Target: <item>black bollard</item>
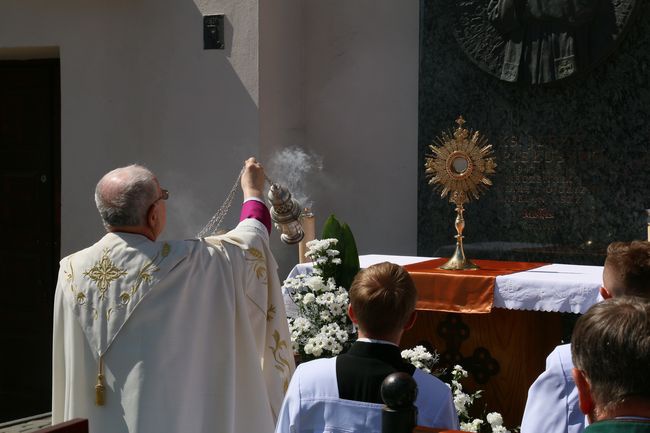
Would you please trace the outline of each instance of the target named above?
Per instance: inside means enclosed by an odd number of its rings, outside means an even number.
[[[417,384],[411,375],[401,372],[393,373],[386,377],[382,383],[381,390],[381,396],[385,404],[382,410],[382,433],[412,433],[417,423],[417,409],[414,405],[417,395]]]

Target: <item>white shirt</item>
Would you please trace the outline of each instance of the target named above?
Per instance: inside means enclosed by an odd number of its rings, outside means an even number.
[[[304,433],[335,432],[381,433],[381,410],[384,405],[348,400],[339,398],[336,371],[336,358],[325,358],[300,364],[291,380],[278,420],[275,433]],[[416,368],[413,377],[418,386],[418,395],[414,405],[418,408],[418,425],[450,429],[458,429],[458,419],[453,403],[450,390],[443,382]]]
[[[553,432],[558,433],[580,433],[585,429],[586,421],[585,416],[579,408],[578,393],[572,374],[573,364],[571,356],[571,344],[564,344],[556,347],[546,359],[546,369],[535,381],[530,388],[522,421],[521,433]]]

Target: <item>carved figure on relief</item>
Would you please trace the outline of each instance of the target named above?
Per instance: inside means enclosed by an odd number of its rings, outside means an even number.
[[[505,49],[500,78],[505,81],[538,84],[562,79],[589,68],[593,63],[604,56],[604,51],[611,49],[611,43],[616,37],[618,33],[612,0],[490,0],[487,10],[489,20],[505,41]]]

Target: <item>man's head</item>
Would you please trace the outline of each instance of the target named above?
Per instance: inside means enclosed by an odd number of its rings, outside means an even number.
[[[153,173],[143,166],[131,165],[126,167],[118,168],[106,174],[98,183],[95,190],[95,201],[104,225],[108,231],[124,231],[142,234],[154,240],[158,237],[165,227],[166,219],[166,212],[165,201],[168,195],[167,191],[161,189],[157,180]]]
[[[626,295],[650,298],[650,242],[642,241],[634,241],[630,242],[614,242],[609,245],[603,273],[603,290],[600,291],[604,298],[614,297]]]
[[[623,296],[597,303],[576,322],[572,338],[572,356],[575,367],[573,373],[578,388],[581,410],[590,416],[591,422],[621,415],[647,416],[638,411],[650,411],[650,300],[644,298]]]
[[[415,318],[415,309],[417,294],[414,284],[409,274],[400,266],[387,262],[383,262],[361,270],[354,278],[349,292],[350,302],[349,312],[353,322],[357,323],[361,334],[366,337],[392,341],[400,338],[403,330],[411,326]]]

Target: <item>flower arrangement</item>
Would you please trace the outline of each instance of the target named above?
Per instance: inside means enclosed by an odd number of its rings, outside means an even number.
[[[296,307],[297,313],[288,319],[294,353],[299,354],[303,361],[323,357],[335,356],[347,349],[355,339],[355,331],[347,315],[347,308],[349,300],[347,290],[343,287],[337,285],[334,278],[330,276],[341,263],[339,256],[339,251],[334,248],[339,241],[334,238],[309,241],[306,245],[308,249],[306,256],[312,260],[313,266],[313,272],[305,275],[301,275],[285,280],[284,285]]]
[[[502,416],[497,412],[491,412],[486,414],[484,419],[471,417],[469,411],[474,402],[481,397],[482,389],[470,394],[463,391],[461,381],[469,375],[460,365],[455,365],[451,371],[451,379],[448,385],[451,389],[454,403],[460,422],[460,430],[464,431],[477,433],[481,432],[502,433],[511,433],[503,424]],[[443,369],[434,370],[435,365],[439,362],[439,355],[436,351],[432,354],[423,347],[419,345],[412,349],[405,350],[401,352],[402,358],[426,372],[439,376],[444,373]],[[487,429],[489,424],[490,431]]]
[[[419,345],[411,349],[403,350],[401,353],[402,358],[406,360],[417,368],[433,375],[438,376],[445,371],[442,370],[433,370],[435,366],[439,361],[439,355],[436,350],[432,355],[424,346]]]

